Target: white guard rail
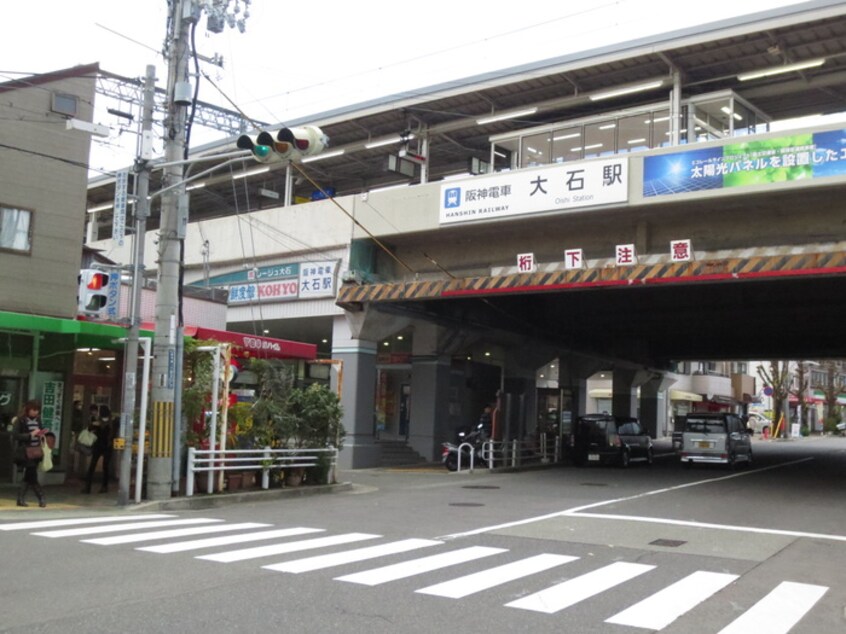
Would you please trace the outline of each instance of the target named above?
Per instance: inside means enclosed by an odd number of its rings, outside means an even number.
[[[199,472],[209,472],[207,493],[212,493],[216,473],[220,471],[245,470],[262,470],[262,489],[269,489],[269,474],[271,469],[304,468],[317,466],[320,457],[325,455],[330,457],[330,473],[334,476],[338,450],[334,448],[272,449],[268,447],[263,449],[217,450],[201,450],[189,446],[187,462],[186,496],[193,496],[195,487],[195,474]]]

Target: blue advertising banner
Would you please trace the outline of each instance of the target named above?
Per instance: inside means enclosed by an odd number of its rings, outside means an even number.
[[[800,134],[763,140],[751,140],[719,146],[646,157],[644,161],[643,197],[651,197],[744,186],[846,175],[846,129],[825,132]]]

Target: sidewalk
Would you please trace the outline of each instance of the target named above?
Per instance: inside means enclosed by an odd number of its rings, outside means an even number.
[[[192,497],[176,496],[166,500],[154,501],[143,500],[138,504],[134,504],[134,490],[130,492],[131,503],[123,506],[117,504],[118,490],[117,483],[113,483],[107,493],[97,493],[99,486],[92,487],[92,494],[81,494],[82,484],[75,482],[57,485],[47,485],[43,487],[47,504],[46,508],[40,508],[33,492],[29,491],[26,501],[29,507],[17,507],[16,502],[19,485],[0,484],[0,521],[27,518],[34,518],[56,511],[82,511],[99,513],[176,511],[220,507],[238,503],[280,499],[310,495],[340,493],[352,490],[352,483],[346,482],[330,485],[305,485],[298,487],[262,489],[248,489],[230,493],[196,494]]]

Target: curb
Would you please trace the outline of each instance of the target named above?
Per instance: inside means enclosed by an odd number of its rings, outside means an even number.
[[[182,497],[156,501],[143,501],[138,504],[130,504],[118,508],[122,511],[135,511],[139,510],[150,511],[157,511],[195,510],[222,507],[242,503],[310,496],[342,493],[352,491],[353,485],[349,482],[330,485],[312,485],[301,487],[270,489],[254,491],[245,491],[233,493],[200,494],[190,497]]]

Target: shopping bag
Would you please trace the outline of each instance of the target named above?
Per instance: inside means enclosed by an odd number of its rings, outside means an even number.
[[[47,440],[42,438],[42,445],[43,457],[38,467],[41,471],[46,472],[50,471],[53,467],[52,453],[51,449],[47,445]]]
[[[76,441],[77,445],[85,446],[89,448],[96,442],[97,438],[96,434],[87,429],[83,429],[78,435]]]

